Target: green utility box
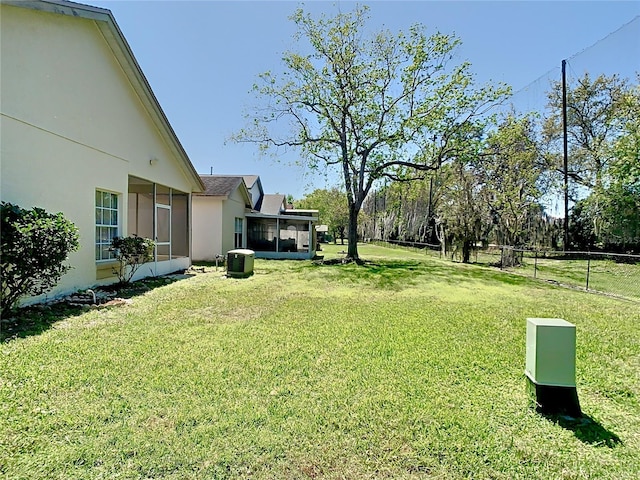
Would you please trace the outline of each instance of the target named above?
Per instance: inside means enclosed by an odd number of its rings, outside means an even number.
[[[575,362],[576,342],[576,330],[574,325],[562,319],[538,318],[527,318],[526,337],[526,374],[535,384],[540,385],[567,387],[576,387],[575,376],[576,366]]]

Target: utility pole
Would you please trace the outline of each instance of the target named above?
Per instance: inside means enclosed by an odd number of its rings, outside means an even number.
[[[432,204],[433,194],[432,196],[433,188],[433,184],[434,176],[433,173],[430,177],[430,182],[429,193],[428,204],[427,227],[427,231],[429,236],[427,242],[427,243],[431,243],[433,236],[432,227],[431,229],[432,221]]]
[[[568,241],[569,237],[568,232],[569,221],[568,214],[568,145],[567,122],[567,102],[566,79],[566,60],[562,60],[562,103],[563,125],[563,156],[564,178],[564,232],[563,251],[568,251]]]

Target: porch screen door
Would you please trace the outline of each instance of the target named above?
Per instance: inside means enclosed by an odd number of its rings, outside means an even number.
[[[156,204],[156,223],[155,221],[156,230],[155,234],[156,238],[156,261],[165,261],[171,259],[171,206],[169,205]]]

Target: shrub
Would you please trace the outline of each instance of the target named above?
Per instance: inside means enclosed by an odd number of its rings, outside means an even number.
[[[2,316],[7,315],[24,295],[37,295],[45,293],[55,286],[59,280],[71,267],[65,263],[69,254],[79,248],[78,228],[61,213],[51,214],[41,208],[25,209],[11,203],[1,202],[1,223],[0,272],[2,281],[1,304]]]
[[[118,267],[113,269],[114,272],[118,277],[120,284],[128,284],[136,272],[143,264],[153,260],[153,254],[156,243],[152,240],[134,235],[129,237],[115,237],[112,241],[111,248],[115,253],[116,259],[119,263]]]

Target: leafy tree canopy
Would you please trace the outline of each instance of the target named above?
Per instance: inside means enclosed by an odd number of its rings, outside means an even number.
[[[362,204],[376,180],[383,178],[407,180],[420,177],[419,172],[434,170],[466,146],[460,140],[467,129],[484,120],[490,108],[505,98],[510,89],[504,86],[475,88],[469,62],[456,64],[453,60],[460,41],[457,37],[437,32],[428,36],[423,25],[414,25],[406,32],[393,33],[384,29],[369,35],[367,6],[357,6],[354,11],[315,19],[300,8],[290,17],[298,29],[299,52],[285,52],[283,56],[285,70],[282,76],[271,72],[263,73],[253,91],[265,102],[254,111],[252,125],[235,136],[237,140],[255,142],[263,148],[300,148],[303,162],[311,168],[336,167],[342,174],[349,213],[349,235],[348,258],[357,259],[357,220]]]
[[[595,78],[586,73],[573,84],[567,85],[567,93],[568,175],[574,186],[589,190],[602,188],[608,180],[609,169],[617,156],[613,146],[626,134],[633,134],[633,91],[628,80],[615,75],[610,76],[602,75]],[[543,129],[543,138],[548,145],[555,160],[554,166],[558,172],[562,172],[562,143],[563,133],[562,106],[562,83],[555,82],[548,94],[549,115],[545,119]],[[627,148],[627,144],[618,144],[619,154]]]
[[[335,187],[328,190],[324,189],[316,189],[301,200],[297,202],[297,207],[305,209],[317,209],[319,212],[319,222],[327,225],[334,239],[340,238],[344,238],[349,218],[348,211],[348,207],[345,194],[339,188]]]

